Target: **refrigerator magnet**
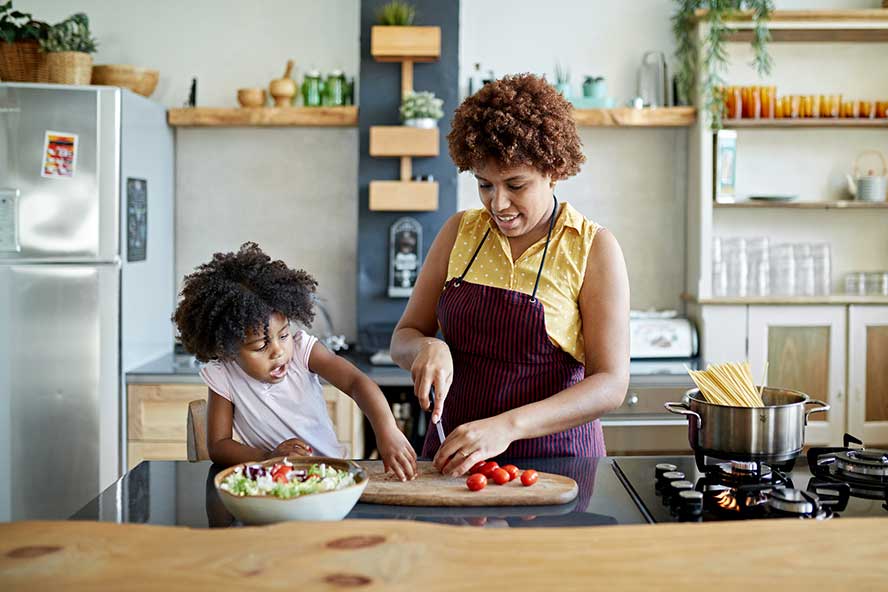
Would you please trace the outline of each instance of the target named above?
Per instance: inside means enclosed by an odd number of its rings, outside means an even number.
[[[75,173],[78,138],[77,134],[47,130],[45,134],[41,172],[41,177],[52,178],[73,178]]]

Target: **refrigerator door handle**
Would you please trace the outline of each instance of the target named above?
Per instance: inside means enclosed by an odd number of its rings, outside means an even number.
[[[18,230],[19,221],[18,216],[18,208],[20,192],[18,188],[0,188],[0,251],[5,252],[19,252],[21,249],[19,241]]]

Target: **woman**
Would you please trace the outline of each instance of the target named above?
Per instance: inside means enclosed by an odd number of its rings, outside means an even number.
[[[483,209],[459,212],[447,221],[435,239],[392,340],[391,355],[400,366],[411,371],[420,406],[428,410],[430,388],[436,393],[432,421],[440,421],[448,435],[440,446],[435,428],[428,431],[422,456],[434,456],[434,464],[443,474],[461,475],[479,461],[503,454],[513,457],[558,456],[604,456],[605,450],[599,417],[620,405],[628,387],[628,346],[629,289],[625,264],[616,238],[555,197],[556,183],[577,173],[584,159],[569,103],[544,80],[532,75],[517,75],[493,82],[465,100],[456,111],[448,138],[450,155],[460,171],[470,170],[476,178]]]

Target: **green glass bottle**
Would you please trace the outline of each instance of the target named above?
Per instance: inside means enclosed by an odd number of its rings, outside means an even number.
[[[302,85],[303,106],[307,107],[314,107],[322,105],[322,84],[320,72],[314,69],[307,72]]]

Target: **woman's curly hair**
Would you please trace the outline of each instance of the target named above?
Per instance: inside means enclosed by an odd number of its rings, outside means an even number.
[[[292,270],[281,260],[272,261],[253,241],[242,245],[237,253],[215,253],[211,261],[198,266],[195,271],[185,277],[180,301],[172,318],[178,329],[180,338],[185,348],[203,362],[215,359],[227,360],[235,358],[246,333],[262,329],[267,336],[269,317],[276,312],[309,327],[314,317],[313,297],[317,284],[316,280],[304,270]]]
[[[518,74],[488,83],[477,92],[464,100],[455,112],[448,137],[450,155],[460,172],[477,168],[491,157],[506,167],[529,165],[556,181],[576,175],[585,159],[569,102],[542,78],[531,74]]]

